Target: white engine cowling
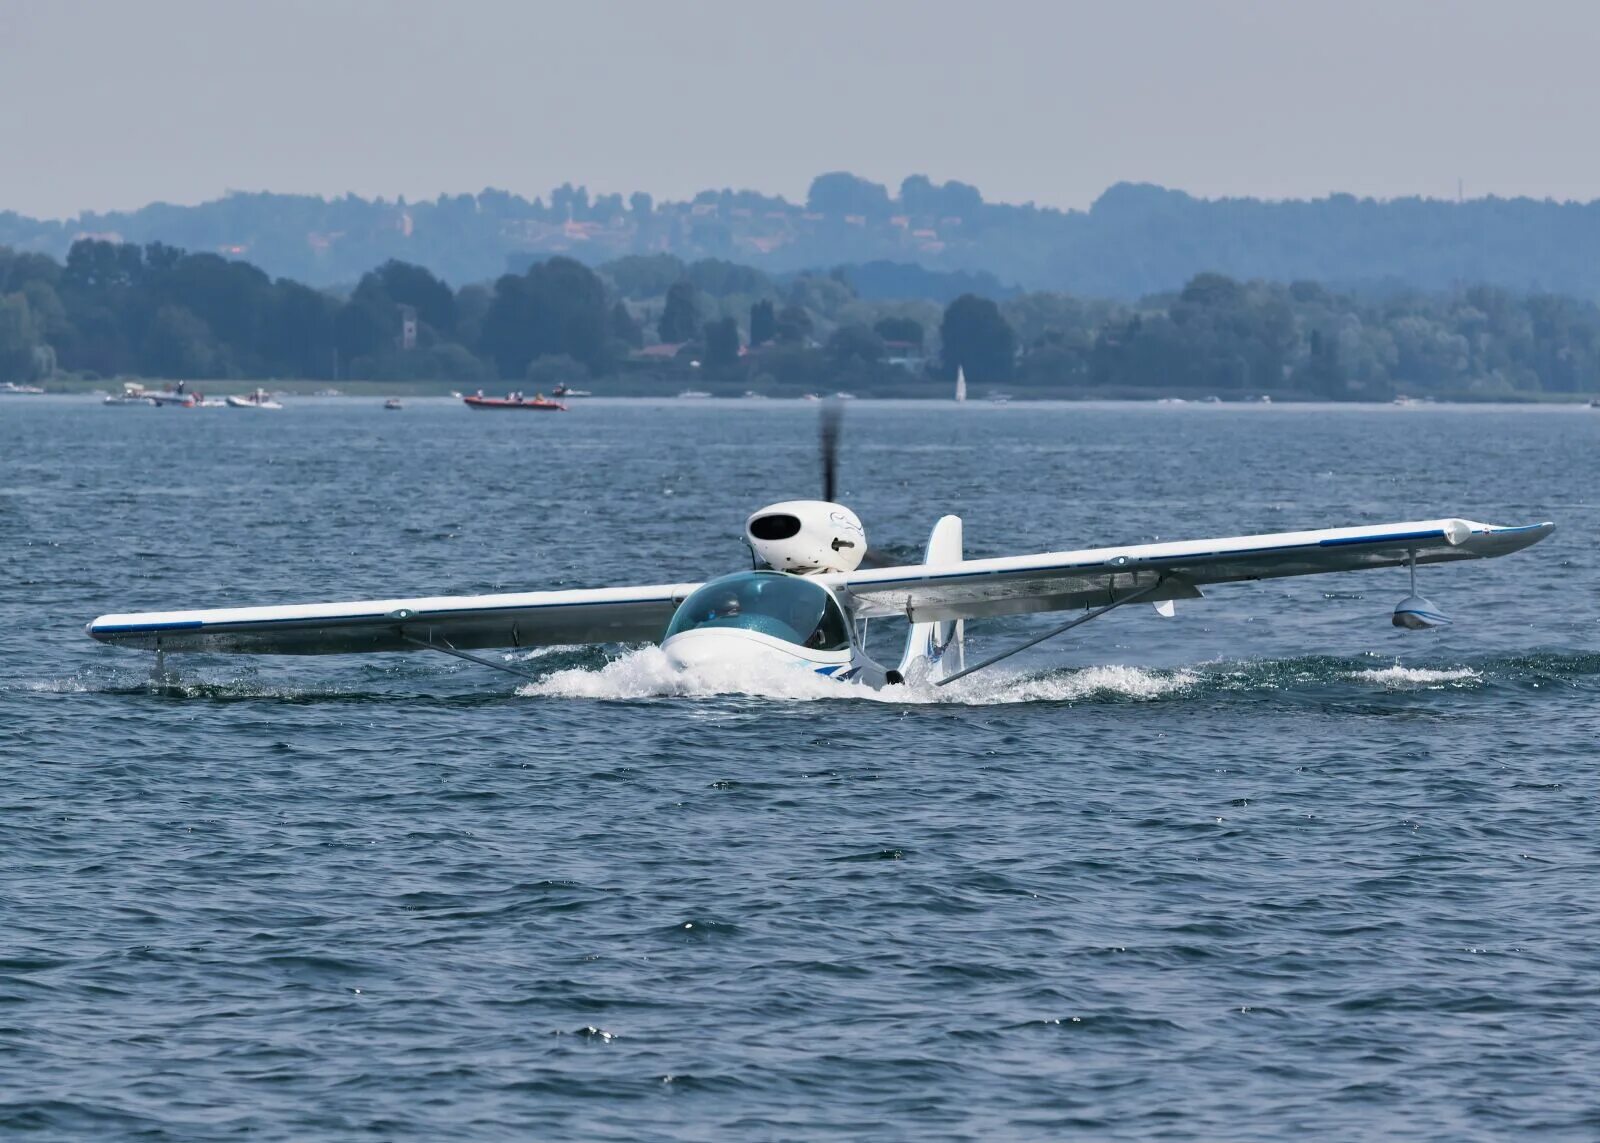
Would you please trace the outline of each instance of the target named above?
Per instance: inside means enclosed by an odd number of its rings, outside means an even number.
[[[853,571],[859,566],[868,548],[862,523],[853,512],[839,504],[822,501],[789,501],[768,506],[751,515],[746,523],[746,538],[756,555],[774,569],[803,575]]]

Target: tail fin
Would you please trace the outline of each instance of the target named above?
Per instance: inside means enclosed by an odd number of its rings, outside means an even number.
[[[911,626],[899,671],[907,683],[933,683],[963,668],[964,656],[964,621],[915,622]],[[955,564],[962,560],[962,520],[955,515],[946,515],[937,522],[930,536],[925,553],[925,566],[934,567]]]

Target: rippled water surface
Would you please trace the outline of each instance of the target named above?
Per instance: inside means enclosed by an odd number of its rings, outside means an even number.
[[[676,680],[651,649],[565,648],[518,656],[532,684],[442,657],[176,659],[178,683],[152,688],[147,656],[92,644],[80,627],[106,611],[696,579],[742,566],[741,521],[762,503],[815,492],[816,406],[778,402],[587,402],[562,417],[475,414],[450,403],[293,399],[282,413],[122,408],[51,396],[0,401],[0,1133],[67,1139],[907,1138],[1572,1138],[1600,1135],[1600,818],[1596,796],[1600,623],[1595,537],[1600,413],[1578,410],[852,405],[841,485],[878,546],[911,558],[939,513],[962,514],[972,555],[1455,515],[1508,524],[1556,519],[1552,540],[1508,559],[1424,570],[1423,589],[1458,618],[1448,631],[1400,633],[1387,624],[1403,572],[1225,586],[1168,620],[1132,607],[937,694],[875,695],[786,679]],[[973,650],[997,649],[1051,621],[1035,617],[974,627]]]

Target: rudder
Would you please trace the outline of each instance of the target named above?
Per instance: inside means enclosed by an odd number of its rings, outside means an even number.
[[[964,661],[964,622],[960,620],[915,623],[911,625],[899,671],[906,682],[912,684],[933,683],[962,669]],[[939,519],[932,531],[925,550],[924,566],[939,567],[960,563],[963,558],[963,525],[959,516],[947,515]]]

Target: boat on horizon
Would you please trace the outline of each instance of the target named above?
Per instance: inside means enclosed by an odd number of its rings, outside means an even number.
[[[707,391],[695,390],[685,390],[677,394],[678,399],[706,399],[712,397],[711,393]]]
[[[563,383],[555,387],[552,391],[553,398],[576,398],[592,396],[592,392],[587,390],[573,388]]]
[[[519,392],[514,392],[503,398],[487,397],[480,390],[476,394],[463,397],[463,402],[470,408],[482,411],[528,411],[561,412],[567,411],[567,407],[562,403],[545,398],[542,393],[535,394],[534,398],[527,398]]]
[[[383,406],[384,410],[397,411],[403,410],[404,406],[399,398],[389,398],[384,401]]]
[[[229,395],[226,399],[226,406],[233,408],[238,408],[268,410],[281,410],[284,406],[274,399],[265,389],[258,388],[251,393],[244,395]]]
[[[21,395],[42,395],[47,391],[42,387],[8,382],[0,383],[0,394]]]
[[[222,408],[225,402],[219,399],[208,399],[202,393],[186,391],[186,381],[160,390],[148,388],[140,382],[124,381],[120,393],[106,395],[101,404],[110,405],[144,405],[158,407],[197,408]]]

